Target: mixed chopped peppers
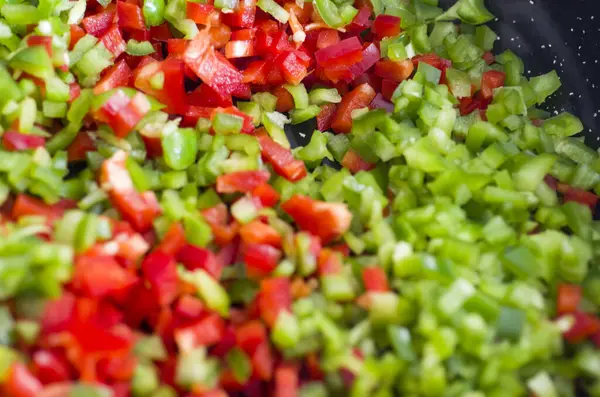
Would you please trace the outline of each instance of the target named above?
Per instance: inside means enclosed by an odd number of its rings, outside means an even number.
[[[577,136],[584,126],[570,113],[551,114],[537,107],[561,87],[557,72],[526,78],[522,61],[512,52],[492,53],[497,36],[485,23],[494,18],[481,0],[460,0],[446,11],[435,0],[383,1],[170,0],[26,1],[0,0],[0,393],[8,397],[261,397],[391,396],[440,397],[600,396],[600,223],[593,218],[600,192],[600,156]]]

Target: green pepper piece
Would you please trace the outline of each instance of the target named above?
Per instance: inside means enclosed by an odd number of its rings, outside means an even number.
[[[192,165],[195,161],[198,150],[197,138],[195,130],[190,128],[178,128],[165,128],[162,134],[161,141],[163,152],[163,156],[166,163],[169,167],[175,170],[183,170]]]
[[[142,10],[145,22],[148,27],[159,26],[164,22],[165,18],[164,14],[165,12],[165,0],[144,0]]]

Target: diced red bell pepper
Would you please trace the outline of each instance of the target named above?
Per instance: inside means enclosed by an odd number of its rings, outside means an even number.
[[[371,43],[362,50],[362,59],[358,62],[350,66],[349,70],[352,76],[351,80],[345,80],[348,82],[354,80],[363,75],[381,59],[380,51],[374,43]]]
[[[599,198],[596,194],[587,191],[567,185],[559,183],[557,187],[558,191],[563,192],[563,198],[564,202],[568,202],[572,201],[588,206],[594,213],[597,206]]]
[[[157,250],[144,258],[141,266],[144,278],[149,284],[157,303],[163,306],[168,305],[175,300],[179,292],[179,281],[177,273],[177,266],[173,257]]]
[[[280,250],[268,244],[247,244],[244,251],[244,262],[246,266],[248,276],[253,277],[264,277],[271,273],[277,266],[282,254]]]
[[[64,205],[60,202],[53,205],[49,205],[37,198],[24,194],[18,194],[14,203],[11,212],[11,217],[16,220],[23,216],[27,216],[31,215],[36,216],[45,216],[50,223],[63,216],[65,210],[76,207],[76,204],[68,207]]]
[[[225,331],[225,321],[216,314],[212,314],[185,328],[176,329],[174,334],[180,351],[185,353],[195,348],[209,346],[216,344],[222,339]]]
[[[296,85],[301,83],[304,78],[308,74],[307,67],[304,65],[302,63],[296,52],[288,51],[278,56],[275,61],[279,67],[286,82]]]
[[[471,113],[476,110],[485,110],[491,102],[492,100],[491,98],[485,99],[482,97],[481,92],[477,92],[473,97],[460,98],[459,109],[461,115],[466,115]]]
[[[366,292],[384,292],[389,290],[389,287],[386,273],[385,273],[384,269],[378,266],[372,266],[363,269],[362,273],[362,277]]]
[[[85,36],[86,32],[79,25],[75,24],[71,24],[70,27],[70,35],[69,50],[72,50],[79,40]]]
[[[370,18],[372,14],[370,7],[365,5],[359,9],[358,14],[354,18],[352,22],[348,25],[346,29],[350,32],[355,33],[361,33],[372,26],[372,22]]]
[[[150,228],[154,219],[160,212],[160,207],[153,192],[138,193],[133,185],[130,175],[125,166],[125,161],[128,155],[121,151],[116,153],[110,158],[104,161],[101,168],[100,177],[101,184],[109,187],[109,196],[113,205],[119,212],[124,219],[131,223],[134,228],[138,231],[144,231]]]
[[[187,46],[188,40],[176,38],[171,38],[167,40],[167,50],[170,55],[175,55],[173,54],[179,55],[184,53]],[[199,3],[193,3],[189,3],[186,4],[201,4]]]
[[[271,226],[264,223],[259,220],[255,220],[241,227],[239,233],[242,240],[245,244],[267,244],[276,247],[280,247],[282,237],[278,231]]]
[[[86,153],[95,150],[96,148],[95,142],[93,141],[88,132],[80,131],[73,141],[67,149],[68,160],[71,162],[78,161],[82,161],[86,159]]]
[[[430,53],[428,54],[423,54],[415,56],[411,59],[415,68],[417,68],[419,62],[424,62],[442,71],[442,76],[441,81],[444,82],[445,69],[452,67],[452,62],[446,59],[442,58],[438,55],[434,53]]]
[[[256,187],[251,193],[252,196],[259,199],[263,207],[272,207],[276,205],[279,200],[280,195],[269,183],[265,183]]]
[[[379,60],[375,65],[375,74],[380,77],[384,79],[388,79],[399,83],[409,78],[412,74],[414,70],[413,62],[410,60],[397,61],[389,60]]]
[[[268,181],[270,177],[269,171],[240,171],[217,176],[216,187],[217,193],[248,193],[250,192],[260,185]]]
[[[232,40],[242,40],[240,41],[249,40],[254,40],[256,33],[256,28],[250,28],[246,29],[242,29],[238,30],[232,32],[231,39]]]
[[[250,57],[254,55],[254,46],[252,40],[233,40],[228,42],[225,46],[225,54],[226,58],[230,59],[235,58],[241,58]]]
[[[23,134],[16,132],[8,131],[3,134],[2,139],[2,144],[5,150],[10,151],[16,151],[36,149],[36,148],[45,146],[45,138],[41,136],[27,134]]]
[[[230,41],[231,37],[231,28],[224,24],[218,23],[220,24],[215,24],[210,27],[208,31],[211,43],[215,49],[220,49],[224,47],[226,43]]]
[[[101,108],[104,115],[107,119],[108,123],[113,130],[116,136],[123,138],[129,134],[142,119],[150,109],[150,103],[144,94],[138,92],[131,98],[118,89],[106,102]]]
[[[213,252],[207,249],[189,244],[187,244],[180,249],[177,255],[177,260],[185,266],[189,270],[202,269],[204,270],[217,280],[219,280],[221,276],[223,266],[219,262]]]
[[[298,368],[289,364],[281,364],[275,371],[275,389],[272,397],[298,397],[299,379]]]
[[[201,300],[195,297],[188,295],[183,295],[177,302],[175,306],[174,313],[176,318],[180,320],[195,320],[199,319],[202,315],[206,313],[206,309],[205,306]]]
[[[563,333],[564,338],[570,343],[579,343],[592,336],[600,331],[600,320],[596,317],[590,314],[578,311],[571,314],[574,318],[574,322],[571,328],[567,331]]]
[[[401,31],[400,24],[400,17],[390,15],[380,14],[375,19],[373,25],[373,31],[376,37],[381,40],[386,37],[393,37],[399,35]]]
[[[167,106],[166,112],[173,114],[184,114],[188,107],[184,85],[184,63],[179,59],[170,58],[159,62],[153,62],[143,66],[138,67],[134,73],[134,86],[145,93],[154,97]],[[158,73],[163,73],[164,77],[163,87],[160,89],[153,88],[150,84],[150,78]]]
[[[336,133],[349,133],[351,129],[352,123],[351,115],[353,110],[363,108],[368,106],[376,96],[375,90],[369,84],[362,84],[343,96],[341,103],[337,107],[331,126]]]
[[[258,137],[258,139],[261,146],[261,151],[263,160],[271,164],[276,173],[293,182],[303,179],[307,174],[306,166],[302,161],[294,159],[293,155],[290,150],[285,148],[274,141],[267,134],[263,134]]]
[[[41,46],[45,47],[47,52],[50,57],[52,57],[53,52],[52,47],[52,37],[50,36],[45,36],[33,35],[27,37],[27,45],[31,47],[32,46]]]
[[[486,64],[490,65],[494,63],[495,62],[495,58],[494,54],[490,51],[486,51],[482,57],[486,63]]]
[[[557,313],[560,315],[575,312],[582,298],[582,290],[581,286],[572,284],[563,284],[558,285],[557,302]]]
[[[340,42],[340,37],[338,31],[334,29],[323,29],[319,31],[317,40],[316,44],[316,48],[320,50],[334,45]]]
[[[317,267],[319,276],[324,276],[330,274],[336,274],[340,273],[343,269],[343,265],[341,259],[341,254],[333,250],[327,248],[323,248],[319,253],[317,263]]]
[[[181,223],[177,222],[173,222],[170,226],[160,243],[157,245],[156,250],[164,253],[168,255],[176,255],[186,244],[185,231]]]
[[[242,80],[243,76],[221,53],[217,52],[207,39],[205,32],[199,34],[195,39],[191,41],[184,53],[184,62],[202,81],[210,86],[222,96],[234,94],[240,90],[240,86],[243,86]]]
[[[321,112],[316,116],[317,128],[318,130],[324,132],[331,128],[331,124],[334,118],[337,108],[336,104],[326,104],[321,107]]]
[[[315,200],[305,196],[299,195],[295,195],[281,205],[282,209],[291,216],[298,225],[300,229],[308,231],[314,235],[320,237],[323,243],[325,244],[340,236],[348,230],[352,219],[352,215],[345,204],[337,203],[331,203]]]
[[[214,6],[210,4],[206,4],[191,2],[186,2],[186,8],[187,18],[193,21],[198,24],[207,25],[210,20],[211,15],[215,10]]]
[[[227,207],[223,204],[218,204],[217,206],[201,211],[204,217],[211,227],[214,239],[217,245],[224,246],[230,243],[237,235],[239,226],[235,221],[227,225]]]
[[[277,86],[271,93],[277,97],[276,108],[277,111],[283,113],[287,113],[295,108],[294,100],[292,96],[288,90],[282,86]]]
[[[499,71],[491,70],[483,73],[481,83],[481,92],[484,99],[489,99],[493,98],[493,90],[503,86],[506,78],[506,73]]]
[[[111,296],[118,296],[126,292],[135,284],[137,280],[136,276],[124,269],[114,258],[107,256],[101,256],[93,257],[81,256],[76,259],[75,264],[75,270],[72,281],[73,286],[79,293],[91,298],[101,298]]]
[[[68,103],[72,103],[74,100],[78,98],[81,93],[81,89],[80,85],[76,82],[74,82],[69,85],[69,98]]]
[[[258,297],[258,304],[261,317],[266,324],[272,327],[275,323],[279,314],[283,311],[289,311],[291,308],[292,297],[291,299],[291,287],[289,279],[284,277],[277,277],[275,278],[263,279],[260,283],[260,289]]]
[[[316,51],[315,56],[317,64],[325,68],[343,65],[347,67],[358,62],[362,59],[362,51],[363,49],[359,39],[357,37],[353,36],[328,47]]]
[[[253,376],[261,380],[268,381],[273,377],[273,373],[274,361],[273,353],[270,346],[268,342],[264,342],[259,345],[251,357],[251,361],[253,369]],[[265,394],[258,394],[254,397],[262,396]]]
[[[256,320],[245,323],[236,329],[235,334],[236,342],[237,346],[248,354],[253,355],[257,348],[262,344],[267,341],[267,331],[263,323],[257,320]]]
[[[241,0],[238,4],[237,9],[232,13],[222,14],[223,21],[228,25],[232,27],[245,28],[250,28],[254,26],[255,19],[256,15],[256,0]]]
[[[8,371],[3,390],[11,397],[37,397],[42,391],[43,387],[41,383],[29,370],[25,365],[19,362],[14,362]]]
[[[381,93],[386,100],[391,101],[392,99],[393,94],[399,84],[399,83],[396,82],[392,80],[386,79],[382,79],[381,84]]]
[[[115,18],[116,13],[114,9],[113,10],[109,10],[96,14],[91,15],[84,18],[81,23],[87,33],[99,38],[103,36],[107,32],[111,26]]]
[[[121,1],[117,1],[117,22],[119,26],[124,29],[139,30],[144,30],[146,29],[141,9],[138,5]]]
[[[119,57],[126,49],[126,44],[117,25],[113,24],[102,36],[100,40],[108,50],[112,53],[115,58]]]
[[[41,349],[34,353],[32,357],[33,372],[37,378],[41,383],[46,384],[68,381],[71,377],[71,373],[69,364],[65,357],[50,350]]]
[[[201,83],[194,91],[189,94],[187,99],[189,104],[193,106],[207,107],[211,108],[220,107],[229,107],[233,106],[233,101],[231,95],[222,96],[207,84]],[[210,118],[212,114],[212,108],[208,114]]]
[[[110,90],[115,88],[124,86],[128,86],[132,74],[131,70],[127,64],[125,60],[120,60],[106,71],[99,82],[94,88],[94,95],[99,95]]]

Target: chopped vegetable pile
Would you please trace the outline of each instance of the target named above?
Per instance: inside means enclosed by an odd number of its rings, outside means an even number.
[[[312,2],[273,0],[0,0],[0,395],[10,397],[328,397],[535,397],[600,396],[600,222],[592,219],[600,191],[600,156],[576,135],[584,129],[578,118],[566,112],[552,115],[538,107],[561,86],[557,72],[525,78],[523,62],[511,51],[492,54],[497,35],[484,24],[494,18],[481,0],[459,0],[446,11],[434,0],[316,0]],[[292,148],[289,138],[306,145]]]

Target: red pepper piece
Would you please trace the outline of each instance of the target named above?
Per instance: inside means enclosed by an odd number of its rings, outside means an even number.
[[[363,49],[359,39],[356,37],[351,37],[328,47],[320,49],[315,54],[316,63],[324,68],[344,65],[348,66],[358,62],[362,59],[362,51]]]
[[[84,131],[80,131],[74,140],[67,149],[68,160],[71,162],[76,161],[81,161],[86,159],[86,153],[92,151],[96,149],[95,143],[89,135],[89,133]]]
[[[481,83],[481,94],[484,99],[489,99],[493,98],[493,90],[503,86],[506,78],[506,73],[494,70],[490,70],[483,73]]]
[[[217,193],[249,193],[258,186],[268,181],[270,177],[269,171],[238,171],[217,177],[216,186]]]
[[[271,245],[278,248],[281,244],[281,235],[275,228],[258,220],[255,220],[241,227],[239,233],[242,240],[245,244],[264,244]]]
[[[10,151],[18,151],[35,149],[39,147],[43,147],[45,144],[45,138],[41,136],[27,134],[23,134],[16,132],[10,131],[6,131],[2,137],[2,144],[5,150]]]
[[[238,7],[233,13],[223,14],[222,15],[223,20],[228,26],[242,28],[253,28],[256,16],[256,0],[241,0],[238,5]]]
[[[274,141],[267,134],[263,134],[258,137],[258,139],[261,146],[261,151],[263,160],[271,164],[276,173],[293,182],[303,179],[307,174],[306,166],[302,161],[294,159],[293,155],[290,150],[285,148]]]
[[[141,8],[138,5],[121,1],[117,1],[117,22],[119,26],[124,29],[139,30],[146,30]]]
[[[156,250],[164,253],[168,255],[176,255],[186,244],[185,231],[182,225],[178,222],[173,222],[170,226],[163,238],[156,248]]]
[[[376,93],[370,85],[366,84],[362,84],[354,89],[343,97],[341,102],[338,106],[331,126],[336,133],[350,133],[352,123],[351,114],[353,110],[363,108],[368,106],[376,96]]]
[[[83,19],[81,23],[87,33],[99,38],[107,32],[111,26],[115,18],[116,13],[114,9],[113,10],[109,10],[96,14],[88,16]]]
[[[173,257],[159,251],[154,251],[143,260],[141,267],[145,279],[149,284],[157,303],[163,306],[168,305],[175,300],[179,292],[179,284],[176,263]]]
[[[281,364],[275,371],[275,389],[272,397],[295,397],[298,395],[299,381],[298,367],[288,364]]]
[[[119,57],[126,49],[126,44],[117,25],[113,24],[102,36],[100,40],[109,51],[113,54],[114,58]]]
[[[256,187],[251,193],[253,197],[258,198],[261,203],[263,207],[272,207],[276,205],[279,200],[280,195],[269,183],[265,183]]]
[[[337,203],[331,203],[315,200],[305,196],[299,195],[295,195],[281,205],[282,209],[291,216],[298,225],[300,229],[305,230],[320,238],[324,244],[340,236],[348,230],[352,217],[345,204]]]
[[[99,82],[94,88],[94,95],[99,95],[112,89],[123,86],[128,86],[131,76],[131,70],[127,64],[125,60],[121,60],[106,71]]]
[[[11,397],[37,397],[42,391],[43,387],[41,383],[29,370],[24,364],[17,362],[12,365],[8,371],[6,381],[5,379],[3,390]]]
[[[198,24],[208,25],[211,15],[215,9],[213,5],[209,4],[196,3],[192,2],[186,2],[186,9],[187,17],[193,21]]]
[[[49,56],[52,57],[53,53],[52,46],[52,37],[50,36],[42,36],[35,35],[27,37],[27,45],[31,47],[32,46],[44,46]]]
[[[349,70],[352,76],[351,80],[355,80],[361,76],[365,75],[369,69],[375,65],[381,59],[380,51],[374,43],[371,43],[362,50],[362,59],[358,62],[350,66]],[[349,82],[350,80],[346,79],[346,82]]]
[[[185,266],[189,270],[202,269],[209,273],[215,279],[219,281],[223,266],[219,263],[214,253],[207,249],[186,243],[179,251],[177,255],[177,260]]]
[[[391,37],[396,36],[401,33],[400,22],[401,22],[400,17],[390,15],[380,14],[375,19],[373,25],[373,31],[376,37],[381,40],[385,37]]]
[[[412,74],[414,70],[413,62],[410,60],[397,61],[387,60],[381,60],[376,63],[375,68],[375,74],[381,78],[391,80],[395,82],[399,83],[409,78]]]
[[[577,311],[571,314],[574,318],[574,322],[571,328],[567,331],[563,333],[564,338],[570,343],[579,343],[592,336],[600,331],[600,320],[596,317],[590,314]]]
[[[263,277],[271,273],[277,266],[282,254],[280,250],[268,244],[249,244],[245,246],[244,259],[244,263],[246,264],[247,274],[251,277]]]
[[[205,346],[210,346],[215,344],[221,340],[225,332],[225,322],[216,314],[212,314],[185,328],[176,329],[174,334],[180,351],[186,352],[195,348]]]
[[[320,252],[318,256],[317,264],[318,272],[319,276],[324,276],[330,274],[338,274],[343,270],[343,266],[340,253],[333,250],[327,248],[323,248]]]
[[[386,273],[381,267],[377,266],[371,266],[363,269],[362,273],[362,277],[366,292],[384,292],[389,290],[389,287]]]
[[[127,155],[123,152],[118,152],[112,157],[104,161],[101,168],[100,177],[100,183],[110,188],[109,195],[111,202],[125,220],[129,221],[134,228],[138,231],[144,231],[150,228],[154,219],[160,212],[160,207],[153,192],[145,192],[141,194],[136,191],[131,180],[131,178],[125,166],[125,162]]]
[[[282,277],[277,277],[275,278],[263,279],[260,284],[260,291],[258,297],[258,304],[261,317],[271,328],[274,325],[280,312],[285,311],[290,311],[292,298],[291,297],[291,287],[289,279]]]
[[[331,124],[333,120],[337,108],[336,104],[326,104],[321,107],[321,112],[316,116],[317,125],[317,129],[323,132],[328,130],[331,128]]]
[[[582,298],[582,290],[581,286],[577,285],[569,284],[560,284],[558,288],[557,301],[557,313],[560,315],[575,312]]]

